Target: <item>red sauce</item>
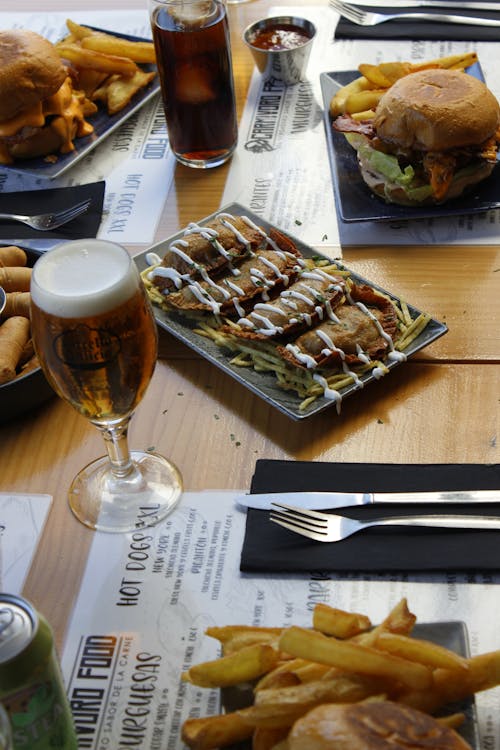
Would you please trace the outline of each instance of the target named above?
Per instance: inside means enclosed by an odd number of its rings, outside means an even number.
[[[300,26],[289,24],[278,24],[269,28],[257,31],[249,40],[251,45],[258,48],[266,50],[274,50],[276,51],[295,48],[303,45],[311,39]]]

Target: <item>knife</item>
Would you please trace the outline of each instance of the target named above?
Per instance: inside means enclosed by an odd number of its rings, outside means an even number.
[[[417,7],[434,8],[452,8],[460,10],[496,11],[500,13],[500,3],[496,2],[463,2],[457,3],[456,0],[388,0],[386,3],[381,0],[349,0],[349,4],[355,6],[362,6],[380,8],[381,6],[385,8],[413,8]]]
[[[314,510],[328,509],[385,503],[399,504],[420,502],[441,504],[442,503],[464,504],[485,503],[500,503],[500,490],[476,490],[472,491],[423,492],[361,493],[326,492],[294,492],[238,495],[235,499],[236,504],[242,507],[264,510],[271,510],[273,503],[284,503],[305,509]]]

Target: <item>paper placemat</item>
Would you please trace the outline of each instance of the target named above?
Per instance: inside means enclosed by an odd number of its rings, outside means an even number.
[[[40,538],[50,507],[52,499],[50,495],[32,495],[16,493],[0,493],[0,591],[12,594],[20,594]]]
[[[442,56],[476,51],[489,89],[500,99],[500,69],[497,63],[500,46],[494,42],[442,39],[399,40],[395,39],[335,39],[335,30],[340,17],[331,7],[300,7],[300,15],[313,22],[317,29],[304,83],[287,87],[275,79],[264,80],[255,67],[239,128],[238,147],[231,161],[221,205],[237,201],[277,226],[327,254],[339,256],[338,246],[381,245],[499,244],[500,240],[500,210],[492,210],[475,216],[461,215],[450,218],[411,219],[394,221],[343,222],[337,218],[324,126],[320,74],[335,71],[356,71],[360,63],[379,63],[384,61],[405,60],[416,63]],[[270,8],[269,15],[296,15],[297,8],[284,6]]]
[[[163,107],[158,95],[109,135],[86,156],[60,177],[49,180],[21,174],[0,166],[0,183],[2,191],[21,191],[41,188],[64,187],[95,181],[106,180],[106,189],[103,218],[98,233],[98,238],[125,244],[151,244],[154,240],[156,228],[161,217],[173,177],[176,161],[169,147]],[[141,10],[76,10],[56,12],[46,12],[42,9],[32,12],[0,13],[0,28],[27,28],[37,32],[54,42],[67,34],[66,20],[69,16],[75,22],[108,30],[151,39],[151,30],[147,8]]]
[[[193,664],[217,657],[219,643],[203,634],[210,625],[247,624],[270,626],[294,624],[309,627],[313,606],[320,601],[340,608],[366,613],[375,624],[404,596],[420,622],[465,621],[474,654],[499,647],[498,625],[500,610],[496,589],[500,580],[498,575],[479,576],[405,575],[394,573],[371,578],[353,573],[343,578],[325,572],[315,575],[242,575],[238,570],[246,513],[235,508],[234,497],[242,492],[214,491],[186,493],[174,512],[158,526],[131,534],[95,534],[68,631],[62,664],[79,736],[89,750],[111,747],[141,746],[146,749],[183,750],[180,731],[185,718],[217,713],[220,708],[220,691],[194,687],[180,680],[181,672]],[[480,737],[490,736],[493,749],[499,748],[500,730],[497,718],[500,711],[500,694],[495,690],[477,696]]]

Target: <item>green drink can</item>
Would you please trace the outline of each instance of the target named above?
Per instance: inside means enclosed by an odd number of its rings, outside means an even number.
[[[0,593],[0,701],[5,707],[10,717],[14,750],[77,750],[77,741],[75,731],[58,661],[56,656],[52,631],[45,619],[27,601],[17,596]]]

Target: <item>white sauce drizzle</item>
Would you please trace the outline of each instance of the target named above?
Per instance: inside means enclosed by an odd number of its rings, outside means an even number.
[[[354,301],[348,292],[346,295],[350,303],[354,304],[372,320],[382,338],[388,343],[389,352],[387,355],[387,359],[391,361],[397,361],[399,362],[406,361],[407,357],[403,352],[400,352],[395,349],[393,339],[384,329],[381,323],[365,304],[360,301]],[[380,377],[386,373],[382,372],[380,375],[375,375],[376,368],[371,372],[376,377]]]
[[[243,297],[245,293],[244,290],[229,279],[225,279],[224,282],[230,289],[238,295]]]
[[[337,414],[340,414],[341,408],[342,398],[341,394],[337,391],[329,387],[326,379],[317,373],[313,374],[313,380],[319,384],[323,389],[323,393],[324,397],[335,402]]]
[[[232,301],[233,301],[233,305],[237,314],[241,317],[244,317],[245,313],[244,309],[240,304],[237,298],[238,297],[234,297]]]
[[[274,305],[265,303],[258,303],[254,305],[253,310],[262,310],[267,311],[271,313],[275,313],[287,319],[288,317],[285,311],[282,310]]]
[[[175,269],[171,267],[158,266],[153,270],[149,276],[150,280],[154,280],[155,277],[160,277],[168,279],[172,281],[177,289],[179,289],[183,286],[185,282],[189,280],[189,275],[185,274],[184,275],[179,272]],[[165,293],[168,293],[168,290],[165,290]]]
[[[156,253],[151,251],[147,253],[145,257],[147,265],[150,266],[155,265],[161,263],[161,259],[159,255]]]

